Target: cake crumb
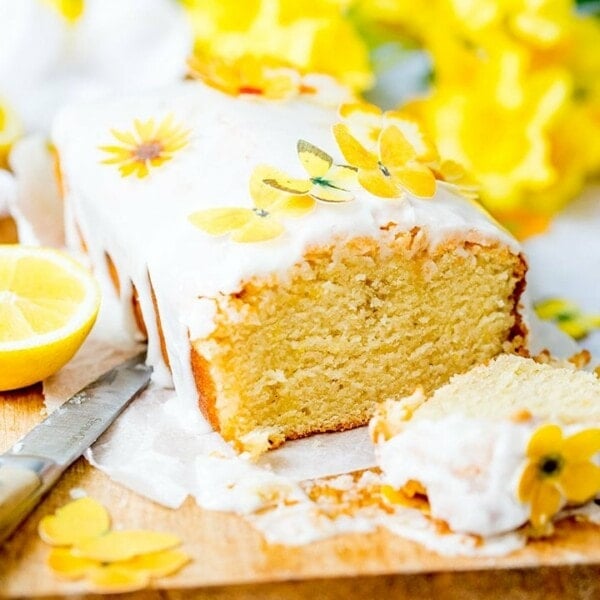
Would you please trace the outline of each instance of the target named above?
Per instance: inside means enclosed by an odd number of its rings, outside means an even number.
[[[510,417],[513,422],[517,423],[521,423],[530,421],[533,417],[532,413],[528,409],[523,409],[516,412]]]

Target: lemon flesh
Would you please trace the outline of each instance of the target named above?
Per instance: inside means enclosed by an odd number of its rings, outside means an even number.
[[[84,341],[95,321],[100,303],[100,294],[96,282],[87,270],[66,254],[52,249],[29,247],[17,245],[0,245],[0,390],[6,391],[28,386],[53,374],[69,361]]]

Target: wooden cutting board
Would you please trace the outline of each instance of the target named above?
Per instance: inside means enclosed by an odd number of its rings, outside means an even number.
[[[49,549],[37,536],[36,530],[39,520],[70,500],[70,490],[82,488],[108,508],[115,527],[164,530],[180,535],[185,549],[194,560],[176,576],[154,581],[154,590],[135,594],[139,598],[209,598],[213,599],[280,598],[316,600],[358,598],[447,598],[464,600],[471,598],[529,598],[533,599],[600,598],[600,527],[568,521],[560,524],[552,540],[529,543],[527,548],[503,558],[452,558],[439,556],[383,530],[367,535],[347,535],[296,548],[267,544],[251,526],[238,516],[201,510],[190,499],[178,510],[167,509],[141,497],[115,483],[80,459],[67,472],[60,482],[0,551],[0,597],[24,597],[92,594],[93,590],[78,582],[64,582],[55,578],[44,565]],[[4,451],[43,418],[43,399],[39,385],[17,392],[0,394],[0,452]]]
[[[272,597],[311,598],[321,598],[370,597],[394,590],[394,597],[413,598],[416,592],[423,597],[496,598],[503,594],[517,598],[588,598],[600,597],[600,528],[589,524],[568,522],[559,525],[553,540],[532,543],[525,549],[503,558],[451,558],[439,556],[383,530],[367,535],[347,535],[297,548],[266,544],[258,533],[241,518],[230,514],[203,511],[189,500],[178,510],[167,509],[141,497],[115,483],[80,459],[69,470],[57,486],[0,552],[0,589],[3,596],[20,597],[90,593],[83,583],[57,581],[44,565],[49,548],[37,537],[36,528],[41,517],[67,502],[72,488],[82,488],[108,508],[116,527],[160,529],[179,535],[193,561],[176,576],[157,581],[156,587],[166,590],[198,589],[219,586],[205,592],[207,598],[248,598],[255,592],[262,598]],[[43,402],[39,386],[23,391],[0,395],[0,451],[5,450],[42,418]],[[302,585],[274,583],[286,580],[310,580]],[[342,581],[339,577],[361,576],[359,580]],[[320,578],[337,578],[329,583],[313,581]],[[272,585],[258,588],[251,585],[268,583]],[[396,577],[365,577],[385,574]],[[484,569],[481,573],[459,573]],[[470,587],[476,595],[465,595]],[[544,569],[553,566],[565,568]]]

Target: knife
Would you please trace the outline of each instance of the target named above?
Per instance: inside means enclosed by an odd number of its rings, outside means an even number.
[[[105,431],[130,401],[148,385],[153,370],[144,364],[145,353],[141,353],[105,373],[83,388],[57,409],[0,457],[0,545],[6,540],[56,482],[65,470]]]

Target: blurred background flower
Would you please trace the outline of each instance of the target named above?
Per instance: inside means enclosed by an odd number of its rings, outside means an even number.
[[[406,107],[421,116],[439,148],[442,157],[460,162],[481,185],[481,201],[502,221],[523,237],[542,230],[551,217],[580,191],[585,181],[600,173],[600,19],[578,10],[575,2],[567,0],[417,0],[410,2],[387,0],[358,0],[355,9],[357,19],[371,31],[379,32],[379,40],[404,40],[404,47],[424,48],[429,59],[426,89],[417,90],[419,98],[405,101]]]
[[[172,0],[0,0],[0,98],[18,114],[27,131],[48,131],[54,114],[63,105],[70,102],[97,98],[110,93],[143,89],[162,85],[181,79],[185,72],[185,60],[192,47],[192,32],[183,8]]]
[[[191,16],[195,37],[195,49],[198,54],[205,57],[217,57],[229,61],[235,61],[247,55],[281,66],[294,67],[303,73],[314,72],[332,75],[341,82],[359,91],[369,88],[374,82],[369,62],[368,48],[351,19],[349,10],[352,0],[312,0],[308,2],[299,0],[181,0]]]

